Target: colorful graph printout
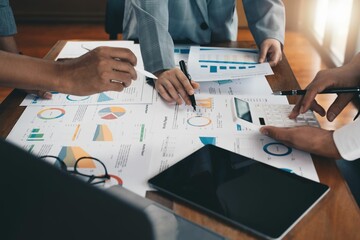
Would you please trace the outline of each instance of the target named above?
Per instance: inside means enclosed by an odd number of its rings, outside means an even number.
[[[104,108],[99,111],[99,115],[102,119],[109,120],[113,120],[117,119],[122,116],[126,113],[126,110],[124,108],[120,107],[107,107],[105,108]]]
[[[56,119],[61,117],[65,115],[65,110],[61,108],[46,108],[44,109],[43,109],[37,113],[38,118],[45,120],[47,120]]]
[[[86,100],[90,98],[90,96],[79,96],[71,95],[67,95],[66,98],[67,100],[73,102],[82,101]]]
[[[206,145],[210,144],[212,145],[216,145],[216,137],[199,137],[200,140],[202,144]]]
[[[291,154],[292,150],[293,149],[281,143],[277,142],[271,142],[264,145],[263,150],[268,154],[274,156],[285,156]]]
[[[30,134],[28,136],[27,141],[44,141],[44,134],[40,132],[40,129],[39,128],[36,128],[32,129]]]
[[[190,117],[187,121],[187,122],[190,126],[197,127],[202,127],[210,125],[212,121],[210,118],[202,116],[192,116],[194,117]]]
[[[76,146],[63,146],[59,154],[59,158],[63,160],[67,166],[68,167],[74,167],[76,160],[82,157],[91,156],[80,147]],[[89,159],[84,159],[79,163],[78,168],[96,168],[96,166],[93,160]]]
[[[262,63],[258,63],[259,54],[257,49],[229,48],[207,47],[198,47],[192,46],[190,52],[188,60],[189,72],[193,79],[195,79],[199,82],[226,80],[230,80],[235,79],[273,74],[273,72],[268,62]]]
[[[202,99],[196,99],[196,105],[203,108],[212,108],[213,106],[213,98],[204,98]]]
[[[101,124],[97,125],[95,133],[93,139],[93,141],[113,141],[113,138],[112,133],[107,125],[99,125]]]
[[[104,102],[113,100],[113,98],[112,98],[106,94],[104,93],[100,93],[98,97],[97,103],[98,102]]]

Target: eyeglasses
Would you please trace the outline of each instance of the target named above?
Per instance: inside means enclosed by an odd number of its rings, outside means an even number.
[[[73,170],[69,170],[65,162],[56,156],[50,155],[39,156],[42,159],[53,159],[56,161],[53,166],[60,168],[62,171],[85,178],[87,183],[94,185],[104,183],[111,178],[104,163],[98,159],[90,156],[81,157],[75,161],[74,165]]]

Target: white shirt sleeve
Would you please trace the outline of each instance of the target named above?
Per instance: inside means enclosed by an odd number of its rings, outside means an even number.
[[[336,146],[341,156],[346,160],[355,160],[359,158],[360,158],[360,119],[357,120],[338,129],[334,131],[333,138]]]

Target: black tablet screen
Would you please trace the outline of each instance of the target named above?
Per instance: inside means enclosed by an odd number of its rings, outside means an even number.
[[[268,238],[278,238],[283,236],[301,217],[307,211],[329,190],[327,186],[278,169],[248,158],[217,147],[212,145],[207,145],[156,176],[149,180],[149,184],[155,188],[198,207],[240,227]]]

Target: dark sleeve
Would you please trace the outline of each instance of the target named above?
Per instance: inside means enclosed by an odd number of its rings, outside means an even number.
[[[9,1],[7,0],[0,0],[0,36],[10,36],[16,34],[17,32],[15,21],[12,10],[9,4]]]

